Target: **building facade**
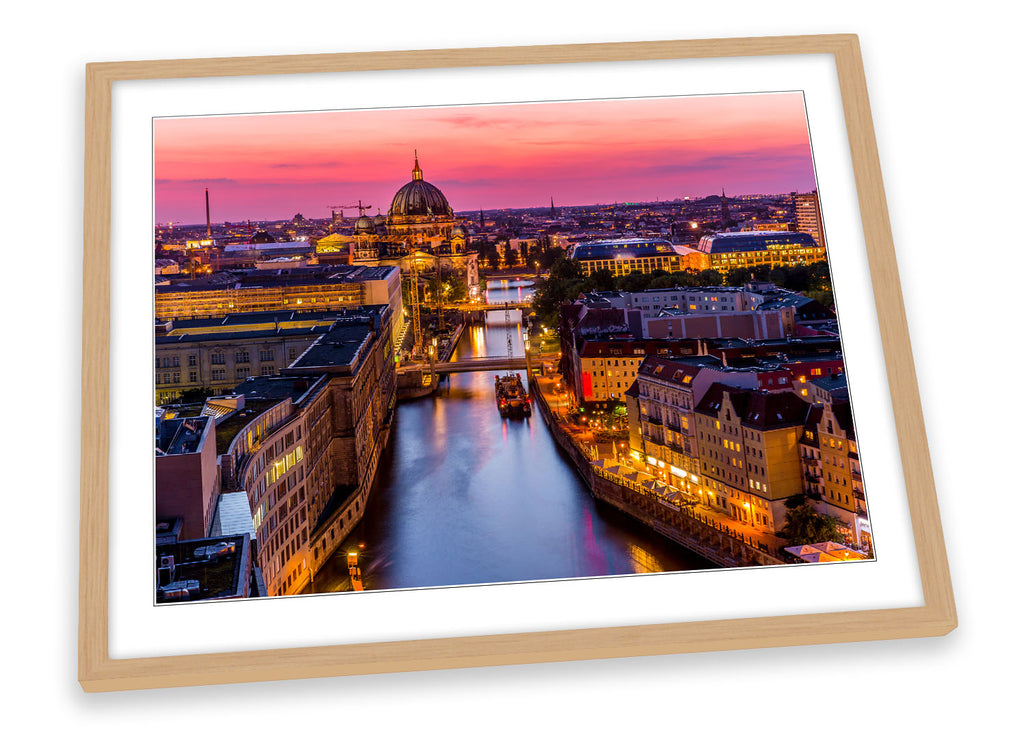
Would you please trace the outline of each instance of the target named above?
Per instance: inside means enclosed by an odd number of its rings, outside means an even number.
[[[870,530],[859,457],[850,404],[844,401],[825,401],[814,405],[805,424],[800,442],[800,452],[803,466],[804,490],[812,500],[818,512],[837,518],[844,527],[847,539],[858,546],[871,548]]]
[[[806,233],[775,231],[752,232],[718,233],[702,236],[697,245],[697,250],[707,258],[707,267],[725,272],[735,269],[761,266],[782,267],[813,263],[826,259],[825,248]]]
[[[609,240],[577,244],[569,250],[569,258],[578,262],[582,276],[589,276],[600,270],[609,270],[615,277],[635,272],[646,273],[661,270],[672,273],[689,270],[700,270],[707,268],[708,260],[706,255],[692,249],[672,244],[664,239],[635,239]]]
[[[156,421],[155,447],[156,517],[161,518],[178,518],[182,520],[181,536],[187,538],[206,538],[216,510],[216,503],[220,488],[220,479],[213,417],[197,415],[173,417],[171,412],[158,411]]]
[[[316,266],[273,270],[250,269],[199,279],[173,281],[169,284],[156,287],[154,309],[156,321],[161,322],[177,318],[222,317],[241,312],[306,311],[327,311],[363,305],[389,304],[395,314],[402,314],[400,275],[395,267],[339,266]]]
[[[350,316],[336,321],[278,376],[251,377],[238,384],[232,397],[208,400],[203,410],[208,427],[215,425],[215,443],[208,437],[207,449],[216,447],[213,458],[222,497],[233,497],[244,491],[251,519],[256,561],[271,596],[294,594],[307,589],[319,570],[362,518],[381,455],[386,445],[396,398],[396,388],[390,310],[371,315]],[[196,481],[178,476],[157,476],[157,505],[168,517],[172,510],[161,508],[161,499],[173,499]],[[181,515],[190,526],[210,528],[218,495],[214,493],[209,513]]]
[[[817,191],[811,193],[794,195],[793,200],[795,215],[795,230],[801,232],[809,234],[819,246],[824,247],[825,243],[820,204]]]
[[[175,319],[156,325],[154,379],[156,404],[161,405],[177,401],[183,391],[191,389],[206,389],[224,393],[251,376],[275,376],[298,358],[318,337],[326,333],[335,321],[353,312],[358,314],[362,308],[353,311],[319,312],[277,312],[236,314],[228,318]]]
[[[717,383],[711,386],[694,411],[701,473],[701,496],[703,502],[754,528],[776,533],[782,531],[786,521],[786,500],[803,493],[802,464],[798,446],[810,406],[790,391],[774,393],[731,388]]]

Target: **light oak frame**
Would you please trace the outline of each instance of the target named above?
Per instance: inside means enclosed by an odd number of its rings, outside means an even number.
[[[944,635],[956,627],[956,614],[918,390],[858,41],[855,35],[806,36],[310,55],[98,63],[86,67],[83,347],[78,676],[86,692],[576,660]],[[886,318],[880,326],[925,604],[914,608],[528,633],[129,659],[110,659],[108,649],[109,415],[111,103],[112,83],[119,80],[182,78],[692,58],[769,56],[787,54],[833,54],[836,63],[876,306]]]

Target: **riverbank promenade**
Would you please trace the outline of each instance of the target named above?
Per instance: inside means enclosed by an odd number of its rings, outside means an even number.
[[[589,463],[591,477],[604,479],[619,487],[626,501],[634,503],[639,507],[649,507],[652,499],[661,507],[674,508],[683,516],[758,551],[761,564],[782,563],[783,549],[789,543],[786,539],[756,529],[701,503],[698,496],[673,484],[674,477],[652,473],[652,468],[630,454],[627,443],[603,438],[588,427],[572,422],[573,409],[564,390],[565,385],[560,374],[550,374],[534,377],[532,385],[538,394],[537,400],[545,404],[553,425],[552,430],[568,440]],[[655,528],[663,531],[660,524]]]

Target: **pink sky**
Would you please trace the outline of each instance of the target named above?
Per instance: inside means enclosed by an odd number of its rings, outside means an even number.
[[[299,212],[309,218],[329,217],[329,206],[364,201],[385,214],[396,191],[410,179],[415,148],[426,180],[443,190],[454,211],[545,206],[553,196],[556,206],[699,197],[713,193],[742,194],[808,191],[816,187],[801,93],[785,93],[606,101],[158,119],[155,123],[156,222],[205,223],[204,187],[210,188],[211,216],[214,222],[286,219]]]

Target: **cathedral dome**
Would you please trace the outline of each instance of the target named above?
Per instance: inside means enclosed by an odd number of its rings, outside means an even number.
[[[422,216],[451,218],[452,211],[446,198],[438,188],[423,179],[422,171],[419,166],[417,157],[415,161],[412,180],[401,188],[394,196],[389,212],[392,217]]]
[[[466,238],[466,232],[462,226],[457,225],[453,227],[451,234],[452,237],[461,237]]]
[[[265,230],[259,230],[251,237],[250,242],[252,244],[266,244],[275,242],[275,238]]]
[[[366,215],[362,215],[355,221],[355,234],[374,234],[376,231],[376,227],[373,219]]]

